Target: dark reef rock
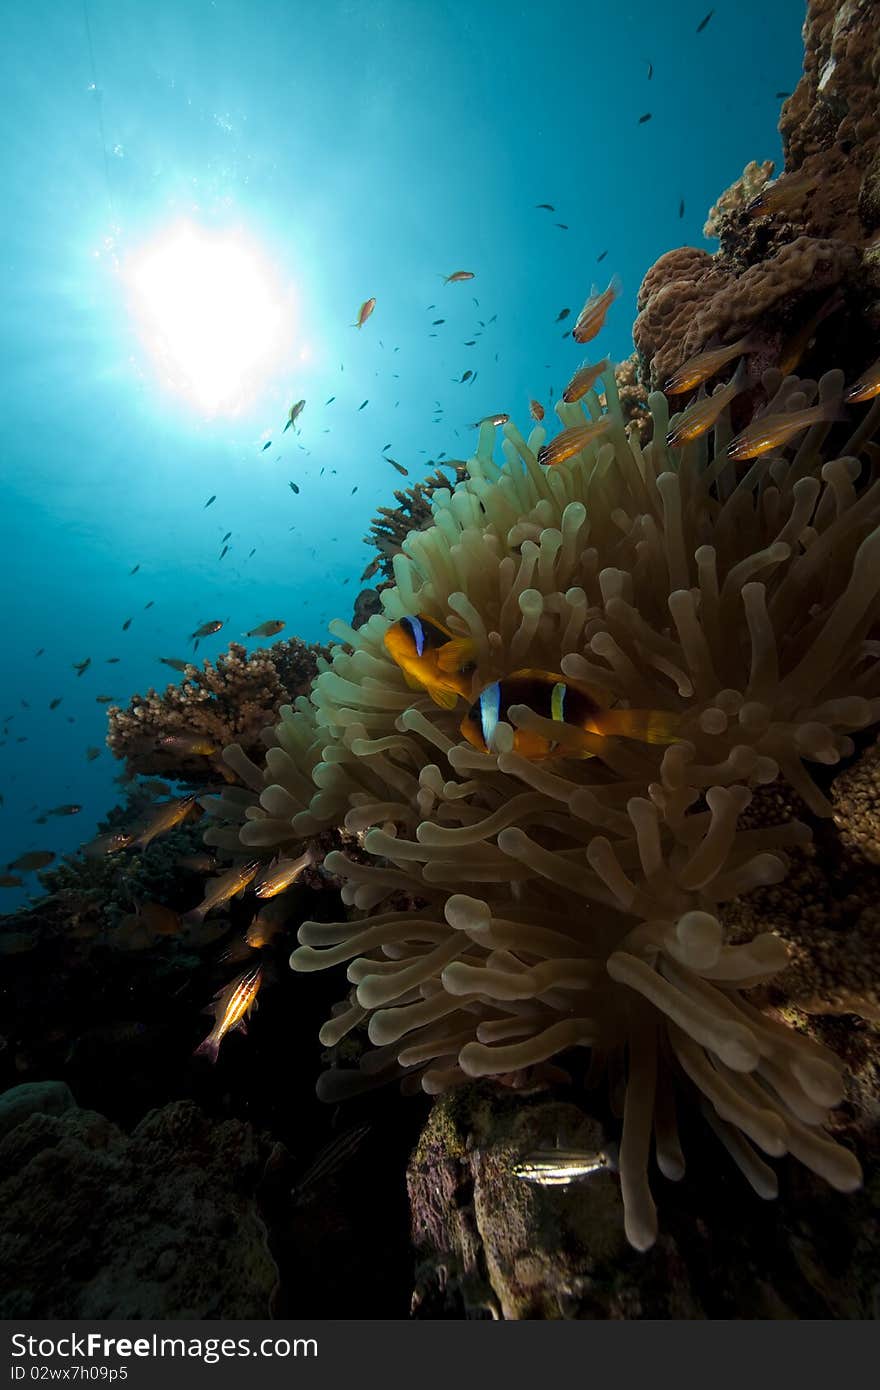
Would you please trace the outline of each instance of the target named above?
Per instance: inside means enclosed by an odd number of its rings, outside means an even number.
[[[96,1112],[71,1109],[62,1114],[33,1114],[6,1134],[0,1145],[0,1316],[8,1318],[146,1319],[191,1318],[265,1318],[270,1312],[278,1275],[254,1193],[267,1160],[268,1148],[247,1124],[232,1120],[214,1125],[190,1102],[176,1102],[148,1114],[129,1137]]]

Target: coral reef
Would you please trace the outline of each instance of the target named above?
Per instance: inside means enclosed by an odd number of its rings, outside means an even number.
[[[189,1102],[174,1102],[147,1115],[129,1137],[98,1113],[72,1108],[60,1114],[34,1113],[0,1139],[0,1242],[4,1251],[4,1285],[0,1313],[5,1318],[151,1319],[258,1318],[270,1315],[278,1274],[255,1198],[256,1187],[268,1156],[268,1147],[245,1122],[212,1123]]]
[[[407,1171],[417,1263],[413,1316],[522,1319],[869,1318],[876,1316],[879,1169],[862,1192],[845,1198],[826,1189],[807,1193],[805,1178],[794,1175],[769,1222],[764,1204],[755,1202],[737,1178],[712,1162],[711,1137],[694,1130],[687,1139],[697,1158],[684,1180],[664,1192],[662,1231],[652,1251],[638,1256],[623,1241],[618,1181],[606,1163],[573,1185],[543,1186],[517,1178],[516,1168],[524,1153],[553,1153],[558,1142],[600,1157],[614,1145],[601,1121],[585,1113],[572,1093],[517,1096],[479,1082],[443,1097],[437,1104]],[[709,1225],[696,1214],[710,1208],[727,1215]]]
[[[658,1226],[646,1174],[652,1138],[663,1175],[678,1179],[684,1166],[674,1118],[673,1089],[698,1102],[732,1158],[762,1197],[776,1194],[776,1175],[751,1146],[777,1157],[788,1151],[842,1192],[859,1185],[859,1164],[822,1129],[844,1092],[842,1067],[830,1051],[759,1007],[749,993],[779,977],[789,957],[777,935],[724,936],[724,904],[784,878],[790,854],[810,841],[809,826],[784,808],[755,827],[743,822],[756,789],[775,782],[798,793],[811,817],[829,816],[832,803],[810,769],[834,765],[854,751],[852,733],[880,719],[880,676],[871,635],[880,614],[880,502],[875,488],[856,490],[864,431],[827,450],[828,424],[815,426],[800,445],[738,470],[724,455],[732,430],[725,412],[709,437],[676,452],[665,448],[669,404],[652,394],[653,440],[644,448],[625,433],[614,381],[608,381],[611,431],[564,466],[543,470],[535,460],[545,429],[525,440],[511,423],[504,427],[505,464],[492,461],[494,429],[484,425],[464,482],[433,497],[434,525],[405,539],[380,615],[358,630],[333,624],[341,643],[305,698],[284,709],[262,768],[235,745],[223,757],[246,786],[203,801],[221,822],[205,840],[226,845],[235,827],[246,850],[287,847],[337,822],[360,838],[368,863],[334,851],[325,866],[342,879],[351,921],[303,923],[291,964],[307,973],[347,961],[351,993],[320,1033],[328,1047],[364,1024],[373,1045],[355,1073],[332,1071],[320,1083],[327,1099],[395,1075],[434,1094],[476,1077],[516,1072],[582,1044],[614,1079],[627,1062],[620,1167],[627,1236],[640,1250],[652,1245]],[[536,763],[515,751],[516,730],[534,730],[566,749],[566,727],[514,704],[487,755],[460,741],[457,714],[412,693],[382,643],[390,621],[423,612],[474,642],[474,691],[524,664],[587,683],[608,702],[675,713],[680,740],[669,747],[578,734],[574,747],[593,755]],[[821,400],[840,400],[841,373],[828,373],[818,387]],[[584,421],[583,407],[559,405],[564,427]],[[761,385],[772,404],[781,385],[780,373],[767,372]]]
[[[396,508],[380,507],[363,542],[378,551],[378,568],[389,582],[393,576],[393,558],[400,552],[404,540],[411,530],[423,530],[432,524],[431,500],[435,492],[450,488],[450,479],[438,468],[434,474],[405,489],[395,490],[394,496],[398,503]],[[464,473],[464,464],[458,461],[451,461],[444,466],[453,468],[455,482],[460,481]],[[362,579],[370,578],[374,572],[375,560],[363,574]]]
[[[107,744],[117,758],[125,760],[128,775],[159,775],[198,785],[218,778],[217,762],[212,753],[198,752],[198,745],[217,750],[227,743],[237,741],[254,753],[262,746],[262,730],[276,718],[278,709],[308,688],[317,668],[317,657],[328,654],[326,648],[291,639],[248,653],[242,645],[233,642],[214,662],[205,661],[201,669],[192,664],[179,684],[169,684],[163,694],[151,688],[145,696],[134,695],[127,709],[109,707]]]
[[[767,366],[792,354],[810,371],[810,338],[821,336],[816,361],[834,361],[850,375],[874,359],[876,337],[880,324],[880,271],[871,244],[880,228],[880,119],[876,97],[880,63],[880,41],[874,0],[811,0],[804,29],[804,74],[782,111],[780,125],[785,156],[784,169],[774,183],[767,182],[773,165],[752,162],[712,208],[704,232],[721,242],[716,256],[688,246],[669,251],[647,272],[640,293],[634,334],[643,382],[660,388],[676,367],[709,344],[751,334],[759,349],[751,365],[753,385]],[[831,290],[839,285],[846,291],[823,324]]]

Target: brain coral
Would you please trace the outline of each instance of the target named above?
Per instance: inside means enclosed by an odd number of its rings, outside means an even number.
[[[790,1153],[841,1191],[859,1185],[859,1163],[823,1129],[843,1090],[843,1068],[832,1053],[759,1009],[749,992],[786,968],[786,949],[769,931],[731,945],[719,920],[724,902],[785,877],[786,851],[809,841],[809,829],[791,816],[748,819],[754,788],[783,778],[820,817],[832,809],[809,769],[834,764],[854,749],[850,733],[880,719],[880,670],[873,632],[880,614],[880,482],[860,489],[858,458],[822,452],[829,426],[813,427],[795,448],[738,467],[726,459],[730,420],[722,415],[713,436],[670,452],[666,398],[652,394],[653,440],[644,449],[624,426],[612,375],[607,381],[611,431],[566,464],[545,470],[536,462],[544,427],[525,440],[511,423],[503,427],[504,464],[493,461],[494,429],[484,423],[464,481],[433,496],[434,526],[408,536],[378,614],[357,631],[335,623],[339,645],[305,697],[283,710],[262,768],[233,745],[223,755],[245,784],[204,800],[216,822],[205,838],[228,849],[287,847],[333,823],[358,836],[364,854],[330,853],[325,866],[341,878],[351,920],[303,923],[291,964],[303,973],[348,963],[349,994],[320,1033],[327,1047],[364,1024],[371,1044],[356,1072],[328,1072],[320,1085],[326,1098],[395,1074],[433,1094],[473,1078],[511,1073],[578,1045],[591,1049],[590,1077],[607,1074],[624,1114],[619,1161],[627,1235],[638,1249],[651,1245],[658,1226],[647,1174],[651,1150],[667,1179],[683,1174],[675,1101],[696,1101],[732,1158],[761,1197],[775,1196],[777,1177],[765,1158]],[[445,712],[409,688],[382,643],[390,622],[414,612],[434,617],[477,643],[475,689],[520,666],[559,671],[605,690],[609,702],[676,712],[682,739],[668,748],[593,736],[592,755],[532,762],[513,750],[514,727],[536,729],[565,744],[566,727],[514,705],[486,754],[464,742],[457,728],[464,708]],[[787,382],[780,396],[793,409],[815,394],[817,384]],[[556,407],[565,427],[600,409],[592,392],[584,405]],[[840,396],[841,374],[829,372],[818,387],[821,398]],[[771,406],[781,379],[769,372],[763,381]]]

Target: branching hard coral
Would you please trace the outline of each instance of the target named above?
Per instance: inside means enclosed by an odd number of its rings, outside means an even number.
[[[378,559],[369,566],[362,576],[363,580],[369,578],[378,568],[389,581],[392,577],[394,556],[400,553],[403,541],[410,531],[424,529],[432,524],[431,500],[434,493],[450,488],[450,479],[438,468],[434,474],[406,489],[395,490],[394,496],[399,505],[395,508],[380,507],[377,516],[372,520],[369,533],[363,543],[379,551]],[[453,468],[455,481],[460,481],[464,473],[464,465],[456,461],[445,465]]]
[[[261,732],[276,719],[279,708],[307,689],[317,669],[317,658],[328,649],[309,646],[296,638],[248,653],[242,645],[235,643],[213,663],[205,660],[201,669],[191,664],[180,684],[169,684],[163,695],[151,688],[145,697],[134,695],[127,710],[110,707],[108,744],[115,756],[126,761],[128,775],[160,775],[198,784],[217,778],[216,758],[211,751],[235,740],[254,753],[263,747]]]
[[[880,483],[860,488],[858,457],[822,453],[829,425],[813,427],[798,447],[739,468],[725,457],[732,427],[725,413],[709,437],[676,452],[665,447],[669,405],[659,392],[650,396],[654,439],[644,448],[625,433],[613,379],[608,381],[612,430],[565,465],[544,470],[537,463],[541,426],[526,441],[512,424],[504,426],[504,466],[492,461],[493,428],[484,424],[464,482],[434,495],[434,525],[406,538],[379,615],[359,630],[333,624],[340,644],[305,698],[284,709],[263,769],[234,745],[223,756],[249,790],[228,790],[202,804],[230,824],[207,831],[209,844],[288,848],[325,825],[341,823],[360,838],[368,863],[331,852],[325,866],[341,878],[353,921],[303,923],[292,965],[304,973],[348,962],[349,997],[320,1032],[328,1047],[364,1023],[375,1050],[361,1060],[362,1083],[397,1074],[435,1094],[470,1078],[511,1073],[581,1044],[592,1049],[592,1071],[627,1069],[620,1168],[629,1240],[646,1249],[657,1232],[647,1173],[652,1138],[660,1172],[673,1179],[683,1173],[671,1082],[697,1096],[713,1129],[759,1195],[774,1196],[777,1177],[760,1155],[792,1154],[843,1192],[861,1180],[855,1157],[822,1132],[827,1111],[843,1097],[842,1068],[831,1052],[758,1010],[748,993],[785,969],[787,950],[770,932],[732,944],[719,920],[725,902],[785,877],[788,853],[809,840],[809,829],[791,815],[757,828],[741,825],[755,789],[782,778],[819,817],[832,810],[808,765],[833,765],[853,750],[851,732],[880,720],[880,671],[873,632],[880,617]],[[477,689],[520,666],[559,671],[625,706],[666,710],[678,716],[680,740],[668,748],[577,733],[593,755],[533,762],[513,750],[515,729],[533,729],[564,745],[566,726],[514,705],[487,755],[460,739],[460,710],[445,712],[409,689],[382,642],[390,621],[422,612],[474,642]],[[768,372],[763,387],[775,410],[797,384]],[[322,1078],[325,1097],[346,1094],[351,1073]],[[818,385],[822,400],[841,393],[841,373],[829,373]],[[584,421],[583,407],[558,405],[563,427]],[[389,906],[393,894],[406,894],[409,907]]]

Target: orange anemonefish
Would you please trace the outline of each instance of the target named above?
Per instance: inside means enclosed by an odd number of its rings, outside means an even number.
[[[453,709],[458,697],[468,698],[471,693],[471,674],[474,668],[474,643],[469,639],[456,637],[451,631],[436,620],[422,615],[405,616],[392,625],[384,634],[384,645],[403,673],[410,688],[425,690],[439,707]]]
[[[501,720],[508,721],[508,711],[511,705],[526,705],[541,717],[565,724],[570,728],[605,737],[619,736],[650,743],[664,744],[676,742],[677,716],[668,712],[653,710],[609,709],[602,706],[588,687],[572,681],[560,674],[525,668],[485,687],[460,724],[461,734],[471,745],[484,752],[491,750],[496,727]],[[580,751],[569,742],[556,743],[535,730],[514,727],[514,751],[531,758],[568,757],[593,757],[587,747]]]

